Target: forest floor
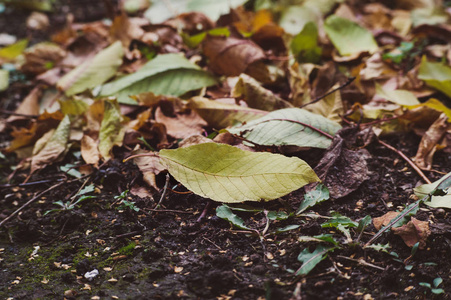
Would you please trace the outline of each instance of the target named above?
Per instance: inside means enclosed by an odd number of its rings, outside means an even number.
[[[0,184],[0,221],[5,219],[31,199],[37,198],[0,228],[0,299],[145,299],[403,299],[451,299],[451,215],[448,210],[422,206],[414,218],[429,222],[431,232],[423,249],[412,251],[398,235],[388,232],[378,240],[378,244],[391,244],[387,251],[365,248],[359,241],[368,241],[377,231],[371,223],[360,238],[354,227],[350,231],[351,242],[338,229],[321,226],[334,211],[356,222],[367,216],[378,217],[414,202],[413,190],[421,181],[421,177],[396,153],[373,140],[367,147],[367,179],[354,191],[341,199],[326,201],[303,214],[279,220],[269,220],[265,211],[294,213],[303,200],[304,190],[299,190],[272,202],[246,203],[256,211],[234,211],[253,231],[238,229],[216,215],[216,208],[222,204],[190,193],[176,193],[168,189],[158,208],[160,193],[155,198],[135,196],[128,192],[135,184],[145,186],[140,170],[130,161],[122,162],[130,153],[120,147],[115,149],[114,157],[81,181],[70,178],[54,164],[25,182],[29,171],[17,171],[13,182]],[[317,236],[331,233],[340,244],[306,276],[299,277],[294,274],[303,264],[297,259],[303,248],[313,250],[318,243],[299,241],[300,236]],[[381,139],[410,157],[414,157],[421,138],[413,133],[394,133]],[[68,202],[83,186],[96,185],[95,197],[84,201],[77,206],[56,211],[55,201]],[[22,99],[33,87],[24,83],[1,93],[2,108],[13,110],[17,105],[11,99]],[[433,170],[447,173],[451,164],[451,154],[439,151],[434,158]],[[0,16],[0,27],[22,23],[26,13],[11,11]],[[326,151],[318,149],[295,154],[312,165],[316,165]],[[432,284],[437,277],[442,277],[444,293],[436,295],[424,283]],[[11,173],[11,166],[2,161],[0,177],[5,178]],[[436,172],[425,172],[433,182],[444,175]],[[28,35],[17,26],[8,33],[20,36]],[[59,165],[76,162],[76,157],[69,155]],[[300,225],[294,229],[282,232],[276,230],[290,225]],[[10,139],[9,135],[1,133],[1,143]],[[178,183],[171,179],[168,186],[173,188]],[[165,176],[161,174],[158,180],[164,184]]]

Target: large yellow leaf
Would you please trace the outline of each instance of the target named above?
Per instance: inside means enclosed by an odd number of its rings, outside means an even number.
[[[272,200],[276,199],[302,187],[306,184],[319,181],[315,173],[305,161],[295,157],[289,158],[278,154],[250,152],[225,144],[206,143],[172,150],[160,150],[160,158],[172,176],[190,190],[199,195],[220,202],[234,203],[246,201]]]

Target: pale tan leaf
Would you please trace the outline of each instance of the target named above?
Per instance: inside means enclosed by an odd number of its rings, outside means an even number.
[[[96,141],[91,137],[88,135],[84,135],[81,141],[81,154],[84,160],[87,164],[92,164],[97,167],[100,160],[100,153],[98,149],[97,141]]]
[[[66,152],[70,133],[70,129],[71,123],[68,115],[66,115],[60,123],[50,139],[47,142],[43,148],[37,154],[33,156],[31,166],[31,173],[61,159],[63,154]]]

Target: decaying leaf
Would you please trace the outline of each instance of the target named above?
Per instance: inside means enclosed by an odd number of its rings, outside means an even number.
[[[82,139],[81,140],[81,154],[84,160],[87,164],[91,164],[97,167],[101,157],[98,147],[97,142],[93,138],[88,135],[84,135]]]
[[[429,228],[429,223],[426,221],[420,221],[413,217],[412,217],[410,221],[406,224],[399,227],[393,228],[392,229],[393,232],[401,237],[407,246],[412,247],[419,242],[419,249],[424,249],[426,246],[426,241],[431,232]]]
[[[37,153],[32,157],[31,168],[31,173],[46,166],[47,165],[55,162],[62,158],[63,154],[65,154],[67,150],[70,133],[70,128],[71,124],[68,114],[62,120],[50,138],[45,143],[40,151],[36,151]],[[43,144],[37,143],[39,148]]]
[[[379,231],[383,226],[387,226],[391,221],[392,220],[399,215],[399,212],[391,211],[388,212],[382,216],[374,218],[373,219],[373,224],[375,228],[375,229]]]
[[[279,109],[286,108],[290,108],[294,106],[277,96],[272,92],[268,90],[263,87],[254,79],[248,75],[242,74],[234,87],[232,91],[232,97],[243,99],[247,103],[249,107],[266,111],[273,111]]]
[[[16,110],[15,112],[19,114],[28,115],[38,115],[39,113],[39,101],[42,94],[41,87],[37,86],[28,94]],[[8,117],[7,122],[13,122],[17,120],[21,120],[25,118],[22,116],[17,116],[11,115],[13,116]]]
[[[430,201],[424,202],[428,206],[436,208],[451,208],[451,188],[448,187],[447,190],[441,192],[446,192],[442,195],[432,195]],[[431,192],[441,184],[445,180],[451,176],[451,172],[447,174],[438,180],[430,184],[424,184],[415,188],[414,192],[417,197],[422,198]]]
[[[165,115],[164,111],[159,107],[158,107],[155,113],[155,120],[159,123],[164,124],[167,130],[168,135],[178,139],[182,139],[197,134],[201,134],[205,130],[202,128],[208,124],[193,110],[189,110],[189,109],[176,112],[172,114]]]
[[[271,112],[261,118],[249,122],[242,126],[228,129],[229,132],[238,135],[255,144],[269,146],[279,146],[292,145],[302,147],[327,148],[332,142],[333,137],[337,131],[342,127],[339,124],[329,120],[323,116],[311,113],[306,110],[297,108],[288,108]]]
[[[167,168],[171,175],[189,189],[200,196],[207,197],[219,202],[236,203],[247,201],[272,200],[278,198],[307,184],[318,181],[316,174],[304,161],[294,157],[289,158],[278,154],[248,152],[229,145],[212,143],[204,143],[198,145],[172,150],[161,150],[160,155],[162,162]]]
[[[211,126],[217,129],[222,129],[234,125],[257,119],[266,114],[267,112],[242,106],[231,104],[223,103],[217,100],[215,101],[200,97],[194,97],[189,100],[189,107],[193,109]]]
[[[441,141],[446,133],[451,127],[451,125],[448,121],[448,118],[443,112],[438,119],[433,123],[423,136],[422,138],[415,157],[415,162],[420,168],[428,170],[432,169],[432,164],[433,156],[439,146],[440,141]]]
[[[107,159],[111,158],[111,151],[114,145],[120,146],[122,145],[123,139],[125,132],[125,128],[121,125],[122,117],[119,108],[118,102],[109,100],[110,101],[104,101],[104,114],[99,133],[99,143],[98,147],[99,151],[103,158]]]
[[[265,55],[263,51],[260,47],[250,40],[212,36],[207,36],[202,45],[204,53],[209,60],[209,65],[212,71],[221,75],[236,76],[246,72],[246,69],[253,63],[265,58]]]
[[[368,168],[366,160],[370,156],[367,150],[365,149],[356,150],[348,149],[346,142],[351,142],[356,133],[355,128],[348,128],[338,132],[338,133],[335,137],[332,144],[327,150],[323,157],[315,168],[315,171],[320,179],[322,180],[329,190],[331,198],[337,199],[343,197],[356,190],[364,181],[368,179]]]
[[[139,156],[134,158],[134,162],[138,167],[141,171],[143,175],[143,179],[148,185],[152,187],[156,190],[160,190],[159,189],[156,182],[156,175],[160,174],[163,171],[167,168],[161,164],[160,158],[155,155],[150,155],[148,156]],[[140,149],[133,152],[133,154],[144,154],[150,152]]]

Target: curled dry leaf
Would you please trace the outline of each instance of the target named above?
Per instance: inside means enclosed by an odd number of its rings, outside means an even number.
[[[290,103],[277,96],[271,91],[266,89],[260,85],[258,81],[251,77],[245,74],[241,74],[238,81],[234,87],[232,91],[232,96],[236,98],[242,98],[247,103],[249,107],[266,111],[271,111],[284,108],[288,108],[293,107]]]
[[[49,70],[53,65],[61,60],[66,56],[67,52],[57,45],[52,43],[48,43],[39,43],[28,49],[24,53],[25,63],[21,66],[21,70],[25,73],[35,75],[43,73]]]
[[[426,241],[431,232],[429,228],[429,223],[426,221],[420,221],[413,217],[412,217],[410,221],[406,224],[402,226],[396,228],[392,228],[393,232],[401,237],[407,246],[412,247],[419,242],[419,248],[423,250],[426,246]]]
[[[97,167],[100,160],[100,151],[99,153],[97,142],[91,137],[85,134],[81,140],[81,154],[84,160],[87,164],[92,164]]]
[[[37,154],[33,156],[31,166],[31,173],[35,172],[35,171],[44,167],[49,164],[57,161],[62,158],[63,154],[67,151],[68,142],[70,133],[70,129],[71,123],[68,115],[66,115],[60,123],[57,128],[54,132],[51,137]]]
[[[230,38],[215,36],[207,36],[203,42],[202,45],[204,53],[209,60],[209,67],[216,73],[229,76],[237,76],[245,72],[249,65],[265,58],[265,54],[261,48],[253,42],[249,40]]]
[[[448,121],[446,114],[442,113],[438,119],[433,123],[423,136],[418,149],[417,153],[415,157],[415,162],[420,168],[428,170],[432,169],[432,164],[433,156],[439,146],[440,141],[442,140],[448,130],[451,129],[451,125]]]
[[[133,151],[133,154],[150,154],[147,156],[140,156],[133,159],[135,163],[143,174],[143,179],[148,185],[157,190],[159,190],[156,181],[156,175],[160,174],[163,171],[167,168],[161,164],[160,158],[154,155],[147,151],[140,149]]]
[[[168,134],[177,139],[184,138],[197,134],[200,134],[205,130],[202,128],[208,124],[193,110],[181,111],[169,116],[165,115],[162,109],[158,107],[155,113],[155,120],[159,123],[163,123],[166,127]]]
[[[39,86],[37,86],[28,94],[16,110],[15,112],[19,114],[28,115],[38,115],[39,113],[39,100],[42,94],[41,90]],[[21,116],[17,116],[11,115],[13,116],[8,117],[7,122],[11,123],[17,120],[22,120],[26,118],[26,117]]]
[[[366,149],[361,149],[356,151],[348,149],[345,141],[350,140],[350,137],[356,134],[356,128],[347,128],[340,131],[335,137],[332,144],[318,164],[315,168],[315,171],[319,177],[329,189],[331,198],[337,199],[343,197],[356,190],[364,181],[368,179],[368,167],[366,161],[370,156]]]
[[[389,211],[391,212],[388,212],[382,216],[381,217],[373,218],[373,224],[376,230],[380,230],[383,226],[387,226],[390,222],[393,219],[399,215],[399,212]]]

